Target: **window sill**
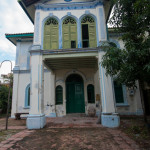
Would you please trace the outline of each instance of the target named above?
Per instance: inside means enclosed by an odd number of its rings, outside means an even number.
[[[30,106],[24,106],[26,107],[22,107],[25,109],[30,109]]]
[[[129,104],[125,104],[121,103],[123,104],[116,104],[116,107],[129,107]]]

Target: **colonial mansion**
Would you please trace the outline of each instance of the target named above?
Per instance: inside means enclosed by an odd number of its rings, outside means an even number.
[[[108,42],[114,42],[119,48],[123,48],[124,44],[119,38],[121,35],[116,34],[113,29],[107,28],[107,23],[111,12],[112,6],[109,0],[18,0],[21,7],[34,25],[34,33],[30,33],[6,34],[6,38],[10,40],[16,47],[16,57],[15,66],[13,70],[14,77],[12,107],[11,116],[13,118],[15,113],[29,113],[27,116],[27,125],[28,129],[36,129],[43,128],[46,123],[46,117],[62,117],[68,114],[81,113],[88,115],[89,109],[94,108],[97,116],[101,113],[101,121],[103,126],[110,127],[118,127],[120,123],[120,119],[118,114],[125,115],[139,115],[143,114],[140,97],[139,88],[133,91],[129,89],[124,85],[118,85],[112,77],[105,75],[105,70],[101,65],[102,58],[104,54],[103,48],[109,46]]]

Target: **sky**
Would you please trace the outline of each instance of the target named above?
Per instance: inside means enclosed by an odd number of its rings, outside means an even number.
[[[20,33],[33,32],[33,29],[34,31],[33,25],[17,1],[18,0],[0,0],[0,63],[4,60],[11,60],[13,64],[14,67],[15,63],[16,47],[16,46],[9,41],[9,40],[5,38],[5,33],[12,33],[10,34],[16,33]],[[9,62],[4,62],[1,67],[0,70],[0,74],[5,74],[9,73],[11,69],[10,64]]]

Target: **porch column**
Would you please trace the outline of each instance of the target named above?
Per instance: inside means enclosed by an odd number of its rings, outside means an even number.
[[[40,54],[40,50],[39,52],[32,52],[31,55],[31,74],[30,83],[31,81],[30,90],[30,110],[29,115],[27,119],[27,128],[30,129],[39,129],[44,127],[46,123],[44,111],[44,77],[44,68],[42,59],[42,55]]]
[[[113,83],[112,78],[108,75],[107,77],[105,74],[106,71],[105,70],[102,66],[101,64],[102,58],[104,54],[104,52],[103,51],[99,51],[99,58],[98,56],[99,60],[98,62],[99,66],[98,65],[99,69],[99,73],[101,92],[102,109],[101,121],[103,126],[110,127],[118,127],[120,123],[120,121],[119,117],[115,111],[115,100],[113,87]]]
[[[51,93],[51,99],[50,108],[50,112],[49,117],[56,117],[56,110],[55,97],[55,91],[56,85],[55,74],[52,70],[51,73],[51,91],[50,89]]]

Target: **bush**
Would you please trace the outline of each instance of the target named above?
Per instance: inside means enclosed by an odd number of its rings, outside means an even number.
[[[2,109],[2,111],[4,114],[7,110],[7,103],[8,99],[9,87],[2,85],[0,87],[0,109]],[[12,88],[11,90],[10,96],[10,102],[11,100],[12,98]],[[10,107],[11,106],[11,102],[10,103]]]

